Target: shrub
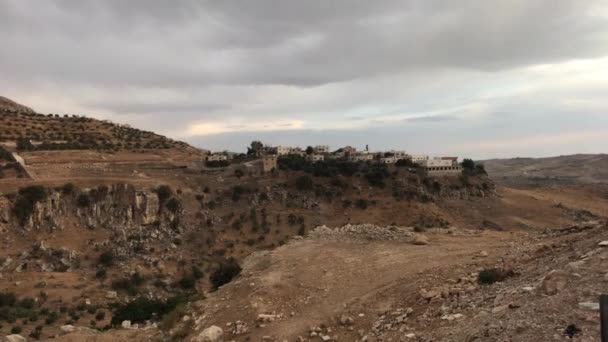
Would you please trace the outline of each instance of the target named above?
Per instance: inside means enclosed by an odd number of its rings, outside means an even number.
[[[31,337],[37,340],[40,339],[43,327],[41,326],[37,326],[31,333],[30,331],[29,337]]]
[[[33,212],[35,205],[40,201],[46,198],[46,191],[44,187],[40,186],[28,186],[30,187],[21,188],[18,193],[18,197],[13,207],[13,211],[16,216],[21,224],[24,225],[25,223],[30,217]]]
[[[239,264],[232,258],[223,261],[210,277],[213,287],[216,289],[228,283],[236,276],[241,272],[241,268]]]
[[[183,297],[174,297],[165,301],[140,297],[135,300],[117,307],[114,312],[111,322],[111,326],[115,326],[126,320],[130,320],[133,323],[140,323],[151,319],[155,317],[160,318],[170,312],[187,299]]]
[[[171,199],[166,202],[165,206],[170,212],[174,213],[174,214],[178,212],[181,207],[181,204],[179,200],[173,197]]]
[[[196,265],[192,265],[192,274],[195,279],[201,279],[204,275],[203,271],[197,266]]]
[[[478,275],[478,283],[483,284],[489,285],[498,282],[502,281],[516,274],[510,269],[492,268],[487,268],[480,271]]]
[[[112,251],[106,251],[99,256],[99,263],[104,266],[107,267],[113,266],[115,259],[114,255]]]
[[[192,289],[194,288],[196,284],[196,280],[194,276],[190,275],[185,275],[178,283],[181,288],[184,289]]]
[[[357,199],[355,203],[356,207],[362,210],[368,209],[367,208],[369,204],[367,200],[363,199]]]
[[[307,191],[312,190],[314,186],[314,182],[310,176],[304,175],[305,176],[301,176],[296,179],[296,188],[301,191]]]
[[[90,196],[86,193],[82,193],[78,195],[77,200],[77,205],[82,208],[87,208],[91,206],[92,201]]]
[[[97,321],[101,321],[105,319],[105,312],[101,310],[96,313],[95,318]]]
[[[236,169],[234,172],[235,176],[240,179],[243,175],[244,177],[244,171],[241,169]]]
[[[62,193],[67,194],[71,194],[73,193],[75,188],[74,184],[70,183],[65,183],[61,189]]]
[[[22,331],[22,327],[20,326],[15,326],[11,328],[10,333],[13,334],[20,334]]]
[[[100,268],[102,269],[97,270],[95,276],[98,279],[105,279],[107,274],[107,272],[105,268]]]
[[[168,200],[173,194],[173,192],[169,186],[167,185],[162,185],[158,187],[153,191],[157,194],[157,195],[161,204]]]

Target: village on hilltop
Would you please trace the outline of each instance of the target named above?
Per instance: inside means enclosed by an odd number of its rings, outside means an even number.
[[[452,156],[432,157],[420,154],[410,154],[403,150],[396,150],[371,152],[366,144],[364,151],[359,151],[355,147],[347,146],[331,151],[328,145],[309,146],[305,149],[298,147],[264,145],[258,141],[254,141],[248,149],[247,155],[263,159],[263,172],[270,172],[277,168],[277,163],[279,158],[291,156],[299,156],[312,163],[335,160],[354,162],[364,162],[391,165],[415,167],[428,176],[451,176],[461,174],[463,169],[457,157]],[[228,165],[230,160],[238,158],[238,154],[227,152],[220,152],[216,153],[210,153],[205,157],[208,165],[217,166]]]

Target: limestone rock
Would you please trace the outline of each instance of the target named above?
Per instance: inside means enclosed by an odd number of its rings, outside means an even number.
[[[544,278],[542,282],[541,289],[542,293],[548,295],[554,295],[563,290],[566,286],[568,282],[568,275],[566,272],[558,270],[553,270]]]
[[[208,328],[207,328],[201,332],[198,336],[195,337],[190,341],[195,342],[223,342],[224,340],[223,335],[223,331],[220,327],[216,326],[212,326]]]
[[[63,325],[65,326],[61,326],[60,329],[62,332],[62,333],[66,334],[74,332],[77,329],[72,325]]]
[[[9,335],[5,337],[1,340],[0,341],[5,342],[26,342],[27,340],[27,339],[20,335],[14,334],[13,335]]]
[[[429,244],[429,240],[428,239],[425,235],[417,234],[416,234],[413,239],[412,242],[414,245],[427,245]]]

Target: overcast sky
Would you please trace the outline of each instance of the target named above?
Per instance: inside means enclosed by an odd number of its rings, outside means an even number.
[[[269,144],[297,145],[328,144],[335,148],[348,144],[374,149],[404,149],[414,153],[447,154],[479,158],[552,155],[608,152],[608,3],[604,0],[477,0],[473,1],[337,0],[215,0],[211,1],[97,0],[0,0],[0,94],[44,113],[77,113],[127,123],[213,150],[242,150],[254,138]]]

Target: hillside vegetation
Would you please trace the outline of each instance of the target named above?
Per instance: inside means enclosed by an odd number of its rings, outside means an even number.
[[[107,121],[103,121],[83,116],[63,114],[44,114],[36,113],[27,107],[18,104],[5,98],[0,98],[0,143],[9,142],[14,143],[17,149],[22,151],[69,150],[79,149],[84,150],[90,149],[113,150],[188,148],[187,144],[169,139],[163,136],[154,133]]]

